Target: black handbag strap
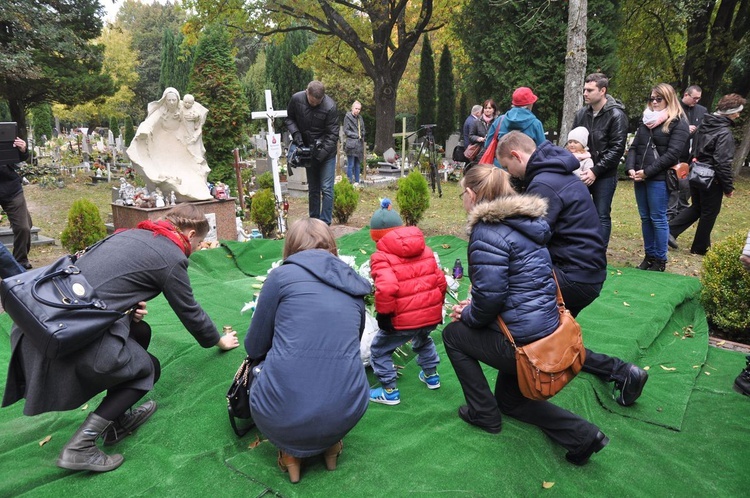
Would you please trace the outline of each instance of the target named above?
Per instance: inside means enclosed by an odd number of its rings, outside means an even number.
[[[67,309],[72,310],[98,308],[99,309],[107,309],[107,305],[102,301],[98,299],[93,301],[75,303],[71,301],[59,303],[47,300],[40,296],[38,292],[38,287],[49,280],[59,276],[81,274],[80,269],[74,265],[69,265],[64,268],[41,277],[34,282],[31,291],[33,297],[38,301],[48,306],[60,309]],[[64,295],[62,299],[68,299]]]

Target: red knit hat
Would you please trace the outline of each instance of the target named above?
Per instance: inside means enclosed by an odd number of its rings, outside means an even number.
[[[517,107],[533,104],[538,100],[538,98],[529,87],[519,87],[513,92],[512,99],[512,105]]]

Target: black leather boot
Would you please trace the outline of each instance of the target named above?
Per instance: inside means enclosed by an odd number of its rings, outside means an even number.
[[[637,267],[639,269],[643,270],[647,270],[652,266],[655,259],[653,256],[646,255],[643,260]]]
[[[647,269],[649,271],[655,271],[664,272],[665,270],[667,261],[666,260],[658,259],[654,259],[652,263]]]
[[[750,396],[750,356],[746,357],[747,364],[744,370],[742,370],[738,377],[735,380],[734,384],[737,391],[747,396]]]
[[[101,451],[96,444],[96,440],[113,422],[106,420],[94,413],[90,414],[63,449],[57,461],[57,467],[73,470],[87,470],[97,472],[107,472],[115,469],[123,463],[123,456],[118,454],[110,456]]]
[[[107,446],[117,443],[132,433],[138,427],[148,420],[152,414],[156,411],[157,406],[155,401],[151,400],[136,408],[128,410],[126,413],[117,418],[107,430],[102,434],[103,444]]]

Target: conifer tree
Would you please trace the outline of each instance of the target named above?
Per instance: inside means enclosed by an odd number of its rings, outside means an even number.
[[[123,133],[125,142],[126,149],[130,145],[135,135],[135,130],[133,126],[132,118],[129,115],[124,118],[124,129]]]
[[[309,34],[305,31],[291,31],[285,35],[283,40],[278,44],[269,44],[266,49],[266,81],[272,92],[272,98],[275,108],[281,109],[286,107],[292,95],[297,92],[306,89],[307,85],[313,78],[313,71],[301,69],[295,65],[293,58],[306,50],[309,44]]]
[[[208,179],[215,182],[220,181],[235,187],[236,181],[234,174],[232,150],[241,145],[248,110],[245,97],[238,78],[229,38],[224,28],[220,24],[207,27],[198,43],[193,67],[187,92],[194,95],[196,101],[206,107],[209,111],[203,130],[204,143],[208,165],[211,169]]]
[[[49,139],[52,138],[53,116],[50,104],[46,103],[42,103],[35,106],[31,109],[34,137],[36,141],[36,145],[42,145],[42,137],[45,136]]]
[[[438,80],[437,110],[435,135],[436,143],[444,145],[449,135],[456,129],[455,122],[455,118],[456,92],[454,84],[452,57],[447,44],[445,44],[442,51],[439,63]]]
[[[163,32],[161,58],[161,67],[159,83],[161,92],[162,92],[169,87],[173,87],[175,70],[177,61],[175,45],[175,39],[174,34],[170,28],[164,28]],[[178,90],[181,96],[183,91]]]
[[[418,101],[417,126],[421,126],[427,124],[435,124],[435,108],[436,104],[435,73],[433,54],[428,36],[425,33],[421,54],[420,67],[417,97]]]

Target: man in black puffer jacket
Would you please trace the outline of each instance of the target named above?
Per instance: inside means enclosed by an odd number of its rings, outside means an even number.
[[[606,276],[606,252],[599,229],[599,222],[593,202],[586,188],[573,172],[580,166],[579,161],[569,152],[546,141],[537,148],[532,139],[515,130],[498,141],[497,158],[513,177],[523,180],[527,194],[534,194],[548,200],[548,211],[545,217],[552,234],[547,246],[564,301],[571,314],[575,316],[599,296]],[[627,406],[633,404],[640,395],[648,377],[647,372],[631,363],[626,363],[620,359],[586,349],[586,356],[583,370],[596,375],[606,382],[614,382],[620,393],[615,399],[620,405]]]
[[[333,188],[336,164],[337,146],[339,135],[338,113],[335,101],[325,94],[324,85],[319,81],[311,81],[305,90],[294,94],[288,104],[285,125],[293,140],[293,146],[299,147],[304,146],[311,147],[313,156],[310,166],[306,168],[309,192],[309,217],[319,219],[330,225],[332,220],[333,202]]]
[[[571,130],[582,125],[589,131],[588,145],[594,164],[593,168],[581,174],[581,180],[589,187],[600,222],[605,251],[609,242],[611,231],[611,206],[617,183],[617,167],[625,151],[627,136],[628,120],[622,104],[607,94],[609,79],[602,73],[593,73],[586,77],[584,87],[584,101],[587,105],[577,112]]]

